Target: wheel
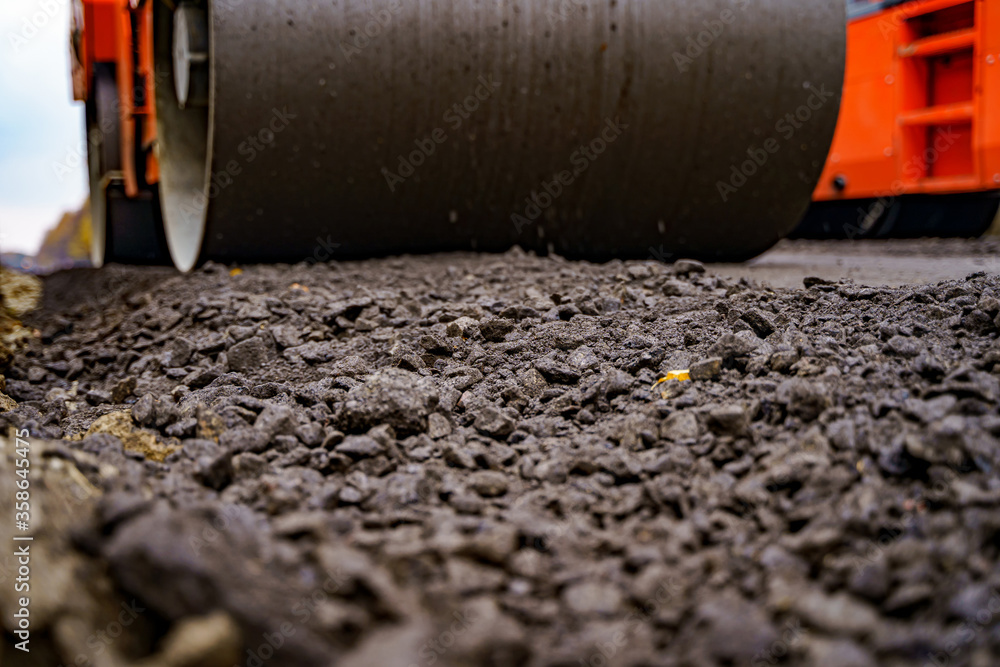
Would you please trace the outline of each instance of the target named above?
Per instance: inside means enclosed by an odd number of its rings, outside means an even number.
[[[96,64],[91,95],[88,99],[86,109],[86,126],[88,141],[88,168],[90,187],[91,231],[91,259],[94,266],[99,267],[106,263],[167,264],[169,259],[156,186],[142,185],[139,194],[132,198],[126,196],[121,180],[121,143],[117,86],[113,67],[106,64]]]
[[[814,202],[790,238],[824,239],[954,237],[974,238],[983,234],[991,225],[1000,205],[1000,191],[937,195],[904,195],[896,198]]]
[[[973,238],[980,236],[990,227],[1000,204],[1000,192],[976,192],[944,195],[914,195],[899,197],[875,233],[876,238],[962,237]]]
[[[105,261],[126,264],[141,264],[166,265],[170,263],[162,221],[157,190],[150,187],[142,188],[136,197],[127,197],[122,186],[116,183],[108,186],[105,190],[106,222]]]
[[[892,207],[877,199],[862,199],[857,200],[813,202],[799,224],[789,237],[808,239],[848,239],[871,238],[874,232],[878,229]]]

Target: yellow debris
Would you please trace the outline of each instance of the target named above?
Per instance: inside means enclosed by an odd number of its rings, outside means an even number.
[[[653,390],[662,383],[674,380],[681,382],[686,381],[690,381],[690,377],[689,370],[685,369],[686,370],[676,370],[670,371],[662,378],[657,381],[650,389]],[[666,399],[670,397],[668,392],[661,392],[661,398]]]
[[[689,370],[674,370],[668,372],[665,376],[657,381],[653,386],[653,389],[660,384],[671,380],[684,381],[689,381],[690,377]]]
[[[233,277],[241,275],[243,272],[243,270],[237,267],[238,268],[234,268],[229,271],[229,275]]]
[[[860,473],[864,474],[865,464],[864,460],[859,460],[856,464],[856,470]]]
[[[300,284],[298,283],[293,283],[290,287],[289,289],[294,290],[299,290],[307,293],[310,291],[308,287]]]

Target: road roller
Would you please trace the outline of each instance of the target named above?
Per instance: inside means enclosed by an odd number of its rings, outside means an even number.
[[[841,111],[831,150],[814,193],[814,203],[794,235],[812,238],[887,238],[937,236],[979,236],[993,223],[1000,199],[1000,0],[920,0],[880,2],[852,0],[848,6],[848,50]]]
[[[183,271],[207,262],[297,261],[460,250],[502,251],[518,244],[527,250],[588,259],[693,257],[712,261],[752,258],[794,230],[821,180],[839,115],[846,55],[846,14],[843,0],[459,0],[73,0],[72,52],[74,96],[85,102],[95,263],[170,261]]]

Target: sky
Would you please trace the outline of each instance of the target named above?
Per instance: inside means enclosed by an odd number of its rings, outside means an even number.
[[[79,209],[87,194],[86,155],[84,133],[83,105],[72,100],[69,52],[69,33],[71,0],[0,0],[0,251],[36,253],[46,231],[57,223],[63,212]]]

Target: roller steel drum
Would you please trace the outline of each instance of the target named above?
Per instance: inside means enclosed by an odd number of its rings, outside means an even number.
[[[332,1],[216,0],[204,14],[209,41],[207,104],[179,107],[174,84],[157,86],[162,202],[172,256],[183,270],[202,260],[288,260],[457,249],[502,250],[514,245],[591,258],[687,256],[728,259],[753,256],[787,234],[805,211],[831,141],[838,112],[845,53],[844,3],[795,0],[620,0],[613,2],[590,0],[344,0]],[[158,69],[174,70],[174,14],[161,3],[155,20]]]

